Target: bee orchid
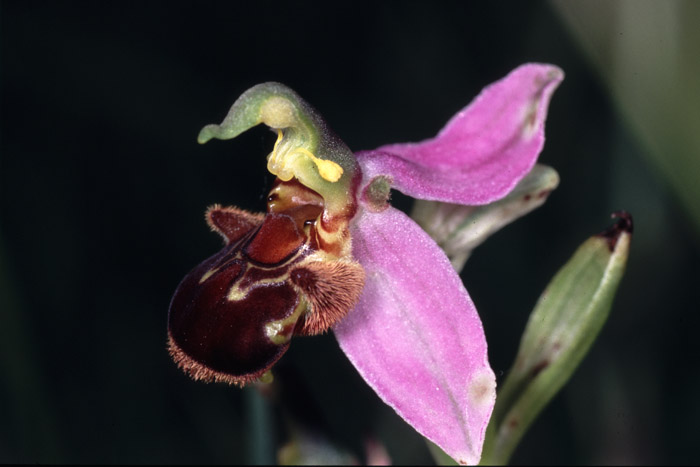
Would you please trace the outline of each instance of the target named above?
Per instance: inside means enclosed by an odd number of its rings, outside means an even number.
[[[332,329],[344,353],[379,396],[419,432],[459,462],[471,464],[479,462],[485,431],[496,397],[494,374],[489,364],[483,327],[472,300],[444,252],[412,219],[389,204],[391,188],[416,198],[466,205],[484,205],[504,198],[533,167],[544,144],[544,125],[550,97],[564,76],[560,68],[543,64],[525,64],[485,89],[474,101],[452,118],[436,137],[419,143],[393,144],[354,154],[330,129],[315,110],[290,89],[280,83],[265,83],[249,89],[235,102],[221,125],[207,125],[198,136],[201,144],[213,138],[231,139],[262,122],[278,134],[266,168],[277,177],[269,194],[265,214],[252,213],[233,207],[211,206],[205,220],[225,240],[223,249],[198,265],[180,283],[170,305],[168,325],[169,350],[176,363],[194,379],[242,385],[269,378],[271,368],[287,350],[294,335],[314,335]]]

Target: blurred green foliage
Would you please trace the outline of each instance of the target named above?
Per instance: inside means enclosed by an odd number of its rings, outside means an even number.
[[[696,238],[700,238],[700,121],[700,60],[698,47],[700,43],[700,3],[693,1],[620,0],[611,2],[603,0],[583,2],[555,0],[553,4],[571,30],[605,84],[625,121],[645,148],[639,153],[648,160],[681,203],[686,214],[695,225]]]

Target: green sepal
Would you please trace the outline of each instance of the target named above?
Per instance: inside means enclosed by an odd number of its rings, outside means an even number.
[[[620,218],[610,229],[589,239],[580,246],[573,256],[554,277],[540,297],[528,321],[515,362],[499,392],[487,432],[481,460],[483,464],[505,464],[529,426],[540,412],[569,379],[588,351],[608,317],[616,290],[624,272],[630,245],[632,229],[632,217],[621,211],[612,215]]]

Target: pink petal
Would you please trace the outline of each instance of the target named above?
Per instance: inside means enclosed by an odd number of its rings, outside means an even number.
[[[525,64],[516,69],[503,79],[485,88],[473,102],[454,116],[435,138],[421,142],[386,145],[372,151],[364,151],[356,154],[362,166],[365,185],[378,175],[390,176],[393,187],[412,197],[469,205],[486,204],[505,196],[533,166],[544,144],[544,124],[551,95],[563,78],[563,72],[555,66],[542,64]]]
[[[353,256],[365,267],[366,283],[359,304],[334,328],[340,346],[365,380],[385,402],[418,431],[459,462],[473,464],[479,461],[486,427],[495,401],[495,377],[488,363],[486,342],[481,322],[467,291],[445,255],[428,235],[413,221],[400,211],[390,207],[379,213],[363,212],[352,228]]]

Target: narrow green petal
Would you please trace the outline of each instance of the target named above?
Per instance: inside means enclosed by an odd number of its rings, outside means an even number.
[[[542,205],[546,200],[550,192],[558,186],[559,176],[553,168],[538,163],[505,198],[489,204],[480,206],[467,206],[434,201],[416,200],[411,216],[436,242],[445,251],[453,266],[458,272],[462,269],[471,252],[491,235],[509,223]]]
[[[613,214],[621,217],[610,229],[589,239],[581,245],[574,255],[555,276],[540,297],[528,321],[515,362],[497,398],[496,404],[487,432],[482,461],[487,464],[505,464],[522,436],[539,413],[568,380],[590,348],[607,318],[619,283],[623,275],[629,250],[632,230],[632,218],[624,212]]]

